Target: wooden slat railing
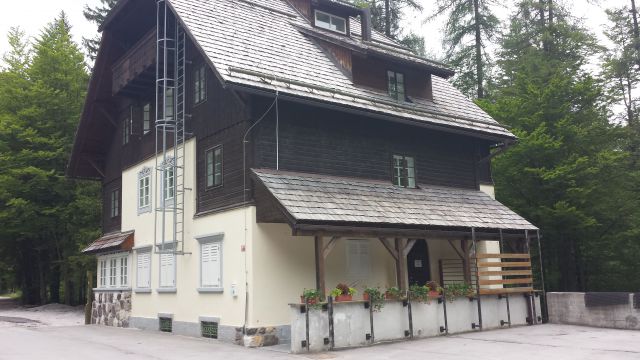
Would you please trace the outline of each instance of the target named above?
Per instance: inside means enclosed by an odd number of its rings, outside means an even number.
[[[478,265],[477,277],[478,281],[479,291],[480,295],[494,295],[518,293],[529,293],[534,291],[533,286],[533,274],[531,268],[530,254],[507,254],[485,253],[477,255]],[[493,285],[503,285],[500,287],[489,287]]]

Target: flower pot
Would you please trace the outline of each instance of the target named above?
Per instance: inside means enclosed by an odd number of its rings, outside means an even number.
[[[367,293],[363,293],[363,300],[365,301],[369,301],[370,299],[370,295]]]
[[[428,296],[434,298],[436,298],[440,296],[440,293],[437,291],[429,291],[429,292]]]
[[[317,303],[317,299],[315,298],[309,298],[308,300],[308,304],[312,305]],[[305,297],[303,296],[299,297],[301,298],[301,303],[305,304]]]
[[[385,293],[385,295],[384,295],[386,300],[398,300],[399,298],[399,297],[393,294],[389,293]]]
[[[339,295],[335,297],[335,301],[338,302],[348,301],[352,301],[353,299],[352,295]]]

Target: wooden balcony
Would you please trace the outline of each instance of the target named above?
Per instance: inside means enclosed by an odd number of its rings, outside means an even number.
[[[153,88],[153,84],[155,76],[156,36],[156,31],[154,29],[146,34],[121,57],[115,63],[112,67],[113,80],[112,83],[112,89],[113,95],[135,95]]]

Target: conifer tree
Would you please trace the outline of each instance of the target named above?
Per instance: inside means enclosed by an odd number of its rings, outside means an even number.
[[[83,13],[86,19],[94,23],[99,27],[104,21],[111,10],[117,4],[118,0],[100,0],[100,4],[94,7],[90,7],[89,5],[85,5]],[[91,59],[94,60],[97,55],[100,43],[100,35],[97,35],[92,38],[83,38],[83,44],[88,52]]]

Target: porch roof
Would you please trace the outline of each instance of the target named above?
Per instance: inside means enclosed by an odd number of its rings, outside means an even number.
[[[81,252],[86,253],[95,253],[119,250],[131,250],[133,246],[134,242],[134,231],[128,231],[126,232],[115,232],[106,234],[95,240],[86,248]]]
[[[453,228],[470,228],[496,230],[538,230],[535,226],[507,207],[481,191],[475,190],[421,184],[415,189],[397,187],[388,182],[372,180],[273,170],[274,169],[252,169],[254,176],[267,190],[274,197],[283,213],[293,225],[310,224],[373,226],[427,230]]]

